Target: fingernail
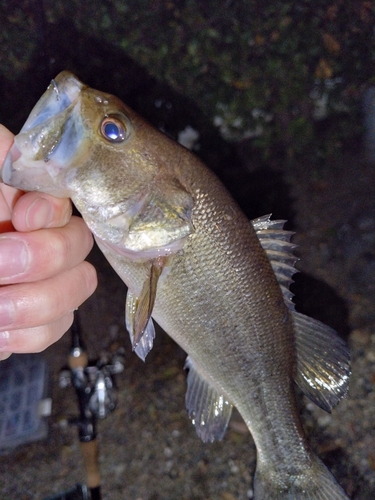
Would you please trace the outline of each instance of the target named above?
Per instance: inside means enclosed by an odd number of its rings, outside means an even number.
[[[7,347],[9,343],[9,331],[2,331],[4,332],[0,332],[0,349],[3,349]]]
[[[53,208],[49,201],[44,198],[37,198],[31,205],[28,209],[26,213],[26,223],[29,229],[33,230],[42,228],[48,226],[52,219],[53,215]]]
[[[23,273],[28,269],[30,260],[30,253],[28,247],[25,242],[16,238],[5,237],[0,239],[0,278],[10,278]]]

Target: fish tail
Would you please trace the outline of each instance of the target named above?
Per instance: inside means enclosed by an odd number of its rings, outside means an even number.
[[[297,474],[289,474],[285,480],[285,472],[281,475],[276,472],[269,472],[266,467],[257,469],[254,480],[254,499],[261,500],[349,500],[349,498],[333,476],[317,456],[313,456],[309,467],[306,468]]]

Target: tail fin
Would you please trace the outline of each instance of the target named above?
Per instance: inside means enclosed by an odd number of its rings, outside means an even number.
[[[264,466],[256,472],[254,482],[254,500],[349,500],[349,498],[336,481],[332,475],[318,457],[314,455],[310,467],[301,471],[299,475],[287,475],[283,472],[282,476],[274,472],[269,473]]]

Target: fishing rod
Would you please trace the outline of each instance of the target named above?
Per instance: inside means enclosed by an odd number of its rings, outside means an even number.
[[[69,419],[69,423],[77,426],[80,445],[86,477],[86,485],[79,484],[69,491],[43,500],[102,500],[101,487],[101,479],[99,465],[99,451],[97,433],[97,421],[106,417],[115,409],[117,401],[116,391],[114,381],[114,375],[123,371],[124,367],[124,359],[122,349],[118,349],[111,353],[102,354],[96,362],[90,362],[82,338],[80,322],[76,312],[75,320],[71,328],[72,341],[68,357],[67,368],[60,371],[60,387],[64,388],[72,385],[75,389],[79,412],[77,417]]]
[[[96,390],[98,391],[103,390],[102,385],[102,380],[99,381],[97,375],[93,378],[88,370],[89,365],[88,356],[82,341],[79,321],[77,317],[71,328],[72,338],[72,346],[68,358],[68,364],[70,371],[70,382],[75,388],[79,410],[79,417],[71,421],[77,425],[81,451],[83,458],[86,475],[86,483],[90,492],[91,500],[102,500],[100,486],[101,480],[98,459],[99,453],[97,435],[97,413],[91,402]],[[115,402],[111,402],[110,405],[114,410]]]

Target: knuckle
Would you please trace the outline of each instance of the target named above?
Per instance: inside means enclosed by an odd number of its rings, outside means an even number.
[[[59,275],[54,282],[53,292],[46,295],[46,302],[49,302],[47,307],[50,312],[49,319],[62,317],[75,309],[79,306],[94,292],[97,285],[97,281],[95,268],[89,262],[84,261],[73,268]]]
[[[48,243],[41,248],[40,256],[42,260],[46,259],[49,263],[53,264],[54,268],[58,270],[62,270],[73,266],[84,259],[90,251],[93,245],[93,239],[84,222],[77,217],[73,217],[66,227],[54,230],[53,233],[49,233],[49,238],[44,238]]]
[[[62,204],[59,216],[59,221],[61,225],[64,225],[68,223],[72,216],[72,204],[70,200],[68,199],[64,199],[63,201],[62,199]]]
[[[77,268],[79,275],[78,280],[82,287],[83,295],[85,300],[94,292],[96,288],[98,283],[96,270],[93,265],[86,261],[83,261]]]
[[[56,198],[48,194],[40,193],[39,195],[48,201],[52,207],[52,217],[49,223],[44,227],[49,228],[53,228],[62,227],[66,225],[69,221],[72,215],[72,204],[69,198]]]
[[[74,317],[73,313],[70,312],[53,322],[43,325],[34,327],[21,329],[12,331],[12,340],[9,346],[11,352],[16,353],[36,353],[42,351],[61,338],[64,333],[69,329],[72,324]]]
[[[13,305],[12,321],[9,325],[12,339],[18,338],[14,331],[26,329],[35,331],[34,342],[43,344],[43,341],[38,340],[38,336],[42,334],[41,325],[47,325],[63,321],[63,318],[71,317],[73,311],[78,307],[94,292],[97,285],[96,269],[89,263],[85,261],[70,269],[62,272],[51,278],[31,283],[24,283],[3,287],[0,291],[0,298],[5,295]],[[28,342],[32,342],[29,338]]]

